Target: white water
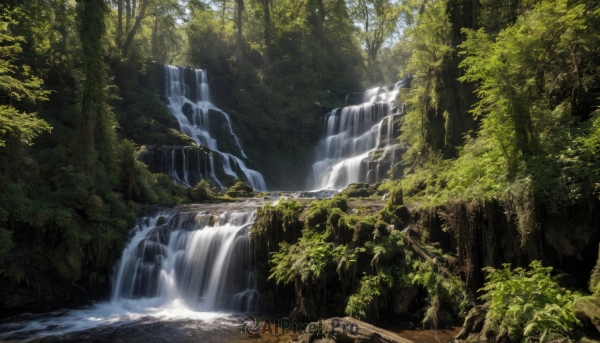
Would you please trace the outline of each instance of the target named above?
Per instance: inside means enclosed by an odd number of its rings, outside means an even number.
[[[214,219],[212,213],[160,213],[152,217],[144,217],[136,227],[134,236],[124,251],[115,273],[115,279],[112,291],[112,302],[122,299],[161,298],[163,304],[170,304],[178,300],[189,308],[201,311],[214,311],[223,310],[247,312],[256,308],[257,294],[252,265],[251,243],[248,236],[250,227],[254,221],[255,211],[241,211],[239,212],[224,212]],[[210,225],[211,218],[215,221],[214,227]]]
[[[197,320],[212,323],[231,324],[231,313],[246,313],[256,310],[259,297],[254,276],[249,230],[255,219],[255,210],[221,212],[216,218],[209,212],[182,213],[178,212],[158,212],[138,219],[137,225],[131,232],[131,238],[115,268],[111,301],[96,304],[86,309],[50,313],[34,320],[24,320],[0,326],[0,339],[15,337],[49,336],[86,330],[103,326],[116,325],[150,318],[163,321],[186,320]]]
[[[229,115],[216,107],[209,100],[209,90],[205,70],[164,65],[165,84],[164,95],[167,100],[167,107],[172,115],[178,120],[181,132],[190,137],[198,146],[205,146],[218,156],[218,161],[222,164],[226,175],[237,176],[233,169],[237,169],[244,175],[251,187],[261,191],[266,191],[267,187],[261,174],[254,170],[247,168],[244,161],[240,158],[231,154],[220,151],[217,140],[211,131],[210,120],[213,115],[221,116],[220,120],[225,120],[228,128],[228,133],[239,151],[239,155],[244,158],[248,158],[240,145],[238,137],[234,133]],[[218,179],[214,171],[214,164],[211,164],[211,170],[210,177],[223,187],[222,181]],[[199,164],[193,168],[201,168]],[[184,183],[187,186],[195,186]]]
[[[384,86],[368,90],[363,93],[361,99],[362,104],[335,109],[327,115],[325,123],[325,137],[317,147],[317,156],[316,161],[313,165],[309,187],[313,189],[331,189],[340,190],[352,183],[361,182],[367,182],[367,169],[364,163],[365,159],[380,146],[385,143],[383,156],[394,152],[393,125],[394,114],[391,113],[392,104],[396,101],[400,88],[405,87],[405,82],[401,81],[394,85],[389,92]],[[386,133],[381,132],[383,121],[388,120]],[[383,134],[386,142],[379,142]],[[394,156],[390,156],[393,164]]]

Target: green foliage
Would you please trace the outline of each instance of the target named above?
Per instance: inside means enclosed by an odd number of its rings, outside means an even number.
[[[361,40],[366,47],[367,59],[369,65],[368,72],[369,81],[376,82],[380,80],[381,76],[376,65],[382,47],[387,39],[393,34],[397,27],[403,8],[399,3],[388,0],[350,0],[348,4],[350,14],[350,18],[354,20],[355,24],[361,28],[360,33]]]
[[[35,113],[21,113],[13,107],[0,105],[0,147],[5,146],[7,141],[12,137],[16,138],[22,143],[29,145],[33,145],[33,139],[43,132],[51,130],[51,126],[48,123],[41,119],[37,118]]]
[[[421,261],[423,260],[414,260],[412,263],[412,271],[409,275],[413,284],[419,285],[423,287],[427,290],[429,305],[424,308],[425,315],[422,322],[431,324],[433,327],[437,327],[438,323],[443,322],[448,323],[447,318],[444,318],[444,312],[442,312],[442,304],[449,304],[455,312],[463,316],[470,305],[464,282],[457,276],[453,275],[451,276],[440,273],[439,267],[433,263],[433,260]],[[440,256],[441,252],[428,246],[422,244],[421,248],[428,251],[430,255],[435,256],[436,251],[438,256],[436,258],[439,262],[444,258]]]
[[[371,185],[363,183],[355,183],[348,185],[348,187],[340,192],[341,195],[350,198],[368,198],[370,197],[379,199],[381,196],[385,194],[385,187],[383,188],[379,187],[383,184],[378,183]]]
[[[385,298],[382,299],[382,295],[386,294],[385,289],[390,287],[392,283],[392,275],[381,273],[374,276],[365,276],[360,280],[357,293],[350,296],[345,311],[347,315],[362,320],[370,319],[370,315],[377,312],[379,308],[379,302],[384,302]]]
[[[266,258],[270,259],[270,253],[278,249],[278,243],[283,240],[292,241],[301,227],[299,218],[304,206],[297,201],[293,200],[284,200],[279,202],[274,206],[267,201],[258,212],[256,221],[252,229],[252,235],[254,242],[254,248],[259,252],[266,252]],[[265,273],[269,272],[266,269]]]
[[[303,282],[312,283],[321,277],[325,277],[326,267],[333,262],[332,255],[332,245],[326,243],[326,234],[307,232],[302,237],[297,244],[291,245],[286,242],[282,242],[279,248],[279,252],[273,254],[271,262],[275,266],[272,268],[270,278],[274,278],[279,283],[287,284],[294,280],[296,277],[300,277]]]
[[[464,283],[457,277],[452,277],[440,272],[439,267],[415,254],[405,243],[406,237],[398,230],[390,230],[388,222],[381,220],[386,218],[393,222],[401,222],[394,212],[390,213],[385,209],[376,214],[359,215],[347,213],[348,207],[344,197],[335,197],[330,200],[313,201],[301,216],[299,212],[302,208],[298,205],[293,207],[293,222],[297,223],[299,216],[306,218],[301,237],[297,240],[279,237],[279,249],[271,253],[271,269],[269,278],[283,285],[294,284],[297,304],[291,315],[313,318],[319,315],[335,315],[339,313],[318,304],[323,302],[322,294],[327,295],[327,289],[341,290],[342,295],[333,297],[337,311],[343,311],[348,315],[364,320],[373,321],[377,319],[381,310],[389,306],[394,293],[409,288],[420,286],[426,289],[432,300],[425,311],[435,312],[438,317],[443,313],[440,304],[449,304],[454,314],[463,313],[467,304]],[[434,258],[442,260],[441,251],[418,241],[419,250]],[[265,206],[258,214],[257,224],[262,228],[275,208]],[[401,189],[396,185],[394,198],[401,203]],[[424,320],[435,322],[434,314]]]
[[[318,201],[314,201],[310,203],[307,215],[306,221],[308,226],[315,229],[322,230],[325,228],[324,226],[330,214],[333,209],[337,208],[341,210],[341,212],[346,212],[348,208],[347,202],[346,198],[339,196],[335,196],[329,200],[325,199]]]
[[[516,220],[523,243],[538,223],[535,208],[554,214],[584,201],[597,192],[599,173],[597,119],[592,105],[599,93],[593,85],[598,76],[598,36],[588,33],[600,23],[600,11],[583,3],[554,0],[539,2],[528,1],[512,4],[482,2],[481,18],[487,18],[479,30],[463,29],[466,38],[459,47],[464,73],[460,80],[475,85],[479,100],[471,110],[480,124],[478,130],[467,135],[456,159],[443,160],[444,155],[427,135],[450,124],[451,118],[428,117],[429,108],[435,107],[435,87],[429,89],[418,80],[405,97],[409,109],[404,126],[404,135],[414,147],[404,158],[412,164],[412,170],[403,181],[405,196],[423,198],[431,205],[439,205],[453,199],[499,200]],[[450,34],[449,29],[431,31],[431,36],[415,37],[414,44],[442,43],[444,35]],[[423,60],[423,71],[431,71],[435,81],[435,70],[450,71],[439,59],[429,61]],[[429,98],[412,98],[420,88]],[[491,22],[491,16],[496,16],[497,22]],[[434,8],[430,15],[437,13]],[[415,136],[420,129],[420,137]]]
[[[422,3],[427,9],[419,11],[414,25],[405,32],[406,40],[400,42],[402,48],[412,52],[403,70],[403,74],[413,75],[414,79],[409,90],[402,93],[400,99],[406,103],[407,112],[403,123],[402,138],[410,143],[411,147],[403,158],[417,164],[427,157],[427,148],[433,141],[443,137],[439,124],[438,104],[441,96],[439,89],[442,81],[440,75],[445,69],[445,60],[455,51],[448,43],[452,25],[446,12],[448,0]],[[444,144],[437,142],[438,146]]]
[[[196,202],[208,202],[212,200],[214,196],[210,190],[210,186],[206,180],[201,180],[190,192],[190,199]]]
[[[508,335],[512,341],[528,342],[530,338],[541,342],[545,342],[561,338],[572,338],[572,332],[580,324],[573,312],[574,301],[581,295],[561,287],[559,276],[551,277],[552,267],[542,267],[541,262],[535,261],[530,264],[530,270],[519,268],[511,270],[509,264],[505,264],[503,269],[485,268],[488,273],[486,285],[481,289],[487,293],[480,298],[490,302],[489,309],[486,318],[491,321],[488,325],[490,329],[494,327],[498,328],[496,333],[498,337]]]
[[[483,29],[477,31],[465,30],[468,38],[463,44],[467,56],[462,64],[466,72],[462,80],[481,82],[478,92],[480,100],[473,110],[474,116],[485,116],[479,135],[482,139],[490,139],[492,146],[497,147],[500,158],[498,162],[505,165],[509,174],[514,175],[518,169],[521,156],[533,154],[544,147],[541,143],[552,144],[552,141],[541,142],[547,135],[550,140],[560,138],[561,132],[549,132],[562,125],[568,124],[567,112],[560,106],[553,108],[548,106],[545,96],[557,87],[576,84],[581,76],[571,73],[573,44],[592,47],[596,38],[585,35],[591,15],[587,14],[585,4],[569,5],[567,1],[554,1],[542,2],[517,20],[516,24],[501,31],[494,42]],[[547,41],[540,40],[539,37],[548,37]],[[535,67],[545,65],[543,71]],[[556,81],[543,82],[544,80],[562,80]],[[539,77],[540,71],[545,77]]]
[[[115,99],[115,88],[107,77],[105,40],[94,40],[101,31],[102,11],[93,10],[83,34],[84,41],[77,40],[76,19],[83,21],[85,9],[70,2],[25,2],[4,13],[0,28],[0,70],[0,102],[0,207],[0,254],[3,260],[1,269],[11,266],[0,277],[0,288],[15,290],[1,294],[0,302],[9,307],[45,301],[38,294],[48,294],[50,298],[69,299],[78,291],[92,292],[107,287],[108,276],[121,251],[127,231],[135,224],[135,214],[142,206],[151,204],[172,205],[185,200],[188,190],[175,185],[166,175],[151,174],[145,165],[136,159],[136,146],[128,140],[117,143],[115,131],[116,125],[108,102]],[[83,155],[82,130],[88,135],[81,114],[82,99],[84,108],[92,108],[95,125],[89,126],[96,154]],[[93,188],[81,162],[85,160],[93,161]],[[94,94],[86,93],[85,89],[96,90]],[[33,75],[43,76],[45,82]]]
[[[240,181],[238,181],[231,187],[227,190],[226,194],[231,197],[233,198],[244,197],[252,197],[256,196],[255,190],[246,182]]]
[[[34,101],[38,100],[42,101],[47,99],[49,92],[40,88],[44,81],[31,75],[30,66],[24,65],[20,68],[16,65],[19,56],[22,52],[21,43],[25,42],[23,36],[12,36],[8,29],[10,24],[15,24],[14,13],[0,6],[0,52],[0,91],[4,96],[9,98],[9,104],[14,100],[19,101],[23,100]],[[36,113],[21,113],[14,107],[10,105],[0,105],[0,148],[5,147],[8,139],[13,138],[24,144],[33,145],[33,139],[43,132],[51,130],[51,126],[43,120],[36,117]]]

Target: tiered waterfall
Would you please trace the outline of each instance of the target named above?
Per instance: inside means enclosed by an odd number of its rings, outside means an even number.
[[[325,129],[324,138],[317,147],[317,157],[312,169],[308,187],[315,190],[334,189],[342,189],[352,183],[360,182],[371,183],[379,181],[384,178],[388,170],[393,166],[397,144],[395,137],[394,120],[402,113],[402,109],[396,100],[400,89],[407,86],[409,80],[398,82],[390,87],[380,87],[371,89],[359,95],[359,104],[336,109],[327,114],[325,118]],[[374,158],[374,152],[381,148],[381,156]]]
[[[164,79],[161,98],[165,103],[169,111],[177,120],[179,124],[180,131],[191,138],[199,148],[189,147],[153,147],[151,151],[143,155],[142,160],[155,172],[161,172],[170,176],[174,181],[190,187],[195,186],[201,179],[212,180],[222,187],[232,183],[235,179],[241,176],[246,179],[252,187],[260,191],[265,191],[267,187],[262,175],[258,172],[248,168],[243,160],[247,157],[233,129],[229,115],[216,107],[210,102],[207,78],[205,70],[164,65],[163,70]]]

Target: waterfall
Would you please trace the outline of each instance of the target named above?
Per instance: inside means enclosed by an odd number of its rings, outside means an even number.
[[[369,181],[369,165],[364,162],[373,152],[384,144],[383,157],[389,152],[393,154],[393,148],[395,144],[393,134],[394,107],[400,88],[406,87],[409,80],[396,82],[393,87],[379,87],[365,91],[360,98],[361,104],[349,106],[331,111],[325,118],[324,138],[317,147],[317,157],[312,169],[309,185],[314,189],[343,189],[351,183]],[[383,124],[387,119],[386,132],[381,132]],[[376,181],[379,173],[378,163],[375,177]],[[386,141],[381,142],[382,135]]]
[[[152,298],[159,302],[154,305],[159,307],[177,303],[187,309],[203,312],[225,311],[248,312],[256,310],[259,297],[252,262],[253,258],[249,231],[255,219],[255,209],[245,211],[225,211],[216,216],[209,212],[190,213],[180,212],[160,212],[139,218],[130,241],[124,250],[115,270],[111,302],[116,303],[124,300]]]
[[[234,133],[229,115],[216,107],[209,100],[209,89],[205,70],[164,65],[164,82],[163,97],[169,111],[178,121],[182,133],[188,136],[199,146],[204,146],[211,150],[210,165],[211,171],[209,175],[203,175],[204,178],[209,177],[223,188],[223,180],[215,171],[214,163],[220,163],[225,175],[237,177],[235,170],[244,175],[251,187],[263,192],[267,189],[262,175],[257,171],[247,168],[242,158],[248,159],[235,133]],[[183,171],[178,171],[171,169],[167,172],[174,180],[188,186],[195,186],[185,179],[185,175],[190,174],[188,167],[198,171],[205,167],[198,165],[190,165],[188,160],[183,160]],[[224,151],[220,150],[218,138],[230,142],[234,151]],[[174,156],[172,166],[176,165]],[[184,174],[184,178],[180,178],[180,174]],[[188,158],[183,153],[183,159]]]

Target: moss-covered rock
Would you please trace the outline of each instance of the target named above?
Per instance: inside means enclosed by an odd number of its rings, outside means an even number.
[[[376,239],[379,237],[385,237],[390,235],[390,231],[388,228],[389,224],[385,222],[381,221],[378,221],[375,226],[375,229],[373,233],[373,238]]]
[[[392,188],[389,195],[388,203],[387,205],[388,209],[392,209],[396,207],[397,206],[404,205],[403,198],[403,194],[402,187],[398,186],[393,188]]]
[[[381,183],[377,183],[372,185],[365,183],[352,183],[345,189],[341,193],[342,195],[351,198],[365,198],[377,195],[380,196],[384,194],[379,188],[381,185]]]
[[[600,247],[599,245],[598,258],[596,264],[591,273],[591,275],[589,283],[589,289],[592,293],[596,294],[600,294]]]
[[[235,185],[231,187],[227,190],[226,195],[233,198],[244,197],[253,197],[256,195],[255,191],[248,183],[241,181],[237,181]]]
[[[202,180],[192,189],[190,191],[190,199],[193,201],[197,202],[201,202],[212,201],[213,197],[214,197],[211,191],[210,190],[208,182],[206,180]]]
[[[574,313],[577,318],[585,324],[592,325],[600,332],[600,297],[597,295],[591,295],[593,296],[582,297],[578,299],[575,303]]]
[[[337,220],[339,220],[339,216],[341,216],[339,212],[344,213],[348,210],[348,203],[345,197],[339,196],[334,196],[333,198],[328,200],[326,199],[315,201],[311,203],[306,215],[306,222],[309,227],[323,230],[328,221],[330,215],[335,209],[339,209],[340,212],[336,211]]]

